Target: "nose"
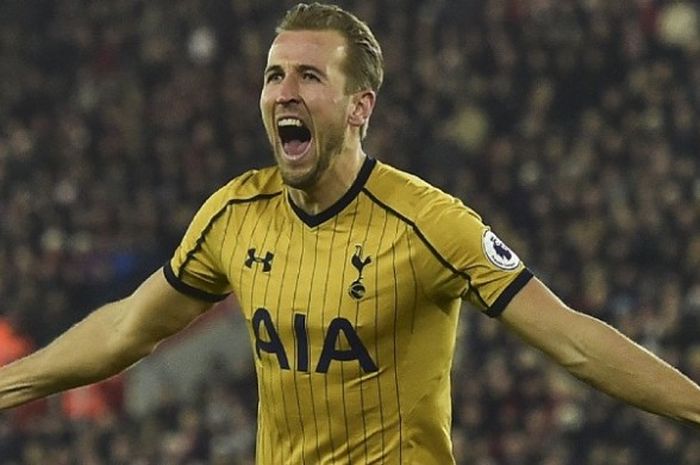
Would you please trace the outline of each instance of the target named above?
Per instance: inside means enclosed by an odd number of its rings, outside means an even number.
[[[297,79],[291,75],[286,75],[279,84],[278,90],[278,94],[276,99],[276,103],[280,103],[282,104],[296,102],[300,102],[299,93],[299,87]]]

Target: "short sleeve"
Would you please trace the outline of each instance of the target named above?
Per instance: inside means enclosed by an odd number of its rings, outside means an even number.
[[[490,316],[498,316],[517,293],[532,277],[532,273],[525,266],[516,253],[505,244],[482,220],[480,216],[457,199],[446,194],[442,194],[431,201],[429,207],[422,210],[416,224],[441,265],[441,269],[432,281],[435,288],[431,291],[450,297],[458,296],[469,301]]]
[[[213,195],[204,203],[191,222],[180,244],[175,251],[172,257],[164,266],[164,273],[169,283],[177,290],[185,294],[198,299],[213,302],[222,300],[230,294],[231,290],[227,277],[220,262],[220,251],[225,232],[225,224],[228,219],[229,208],[222,189]]]

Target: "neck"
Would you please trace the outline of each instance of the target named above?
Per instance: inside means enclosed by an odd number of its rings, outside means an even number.
[[[315,215],[324,211],[338,201],[349,189],[357,177],[357,176],[367,155],[359,148],[350,152],[340,154],[332,160],[326,171],[322,174],[320,179],[313,186],[303,189],[289,188],[290,196],[295,205],[310,215]]]

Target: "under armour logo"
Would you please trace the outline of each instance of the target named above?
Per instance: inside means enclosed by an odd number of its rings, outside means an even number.
[[[272,261],[274,257],[274,254],[268,251],[263,258],[256,256],[256,248],[252,248],[247,251],[248,257],[244,263],[248,268],[252,268],[253,263],[263,264],[262,272],[269,272],[272,267]]]
[[[366,289],[362,282],[363,278],[362,272],[365,266],[372,262],[371,257],[362,258],[362,245],[355,245],[356,251],[351,260],[352,265],[358,270],[358,278],[354,281],[353,281],[348,290],[349,295],[355,299],[358,300],[362,299],[365,295]]]

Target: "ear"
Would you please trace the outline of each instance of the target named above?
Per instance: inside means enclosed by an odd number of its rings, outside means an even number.
[[[372,113],[376,100],[376,92],[369,90],[363,90],[352,95],[351,100],[351,109],[348,121],[350,125],[360,128],[366,125]]]

